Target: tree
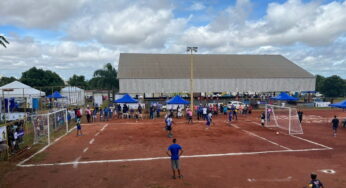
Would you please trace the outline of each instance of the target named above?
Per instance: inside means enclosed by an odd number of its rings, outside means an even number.
[[[7,40],[4,36],[0,35],[0,44],[3,45],[4,47],[7,48],[6,44],[9,44],[9,42]],[[5,44],[5,43],[7,43]]]
[[[102,89],[98,83],[100,79],[99,77],[94,77],[88,81],[88,89]]]
[[[324,83],[323,81],[322,92],[323,94],[328,97],[337,97],[344,96],[345,92],[344,94],[346,88],[346,84],[344,80],[338,76],[336,74],[325,79]]]
[[[86,89],[86,88],[88,84],[88,82],[86,81],[84,76],[82,75],[79,76],[74,74],[68,81],[67,83],[71,86],[75,86],[80,87],[84,89]]]
[[[0,86],[2,86],[17,80],[16,78],[12,77],[2,77],[0,80]]]
[[[324,82],[326,78],[320,75],[316,75],[316,91],[321,92],[322,92],[322,87],[323,89]]]
[[[112,67],[111,63],[107,63],[103,68],[104,69],[99,69],[94,72],[94,79],[95,77],[100,88],[108,90],[108,99],[110,99],[110,91],[112,91],[113,99],[115,94],[115,93],[119,88],[119,82],[117,78],[117,72],[113,66]]]
[[[47,94],[51,94],[53,92],[57,90],[60,91],[61,87],[65,86],[64,82],[57,73],[53,72],[49,70],[37,69],[35,66],[27,71],[22,73],[22,75],[20,79],[21,82],[35,88],[43,91]]]

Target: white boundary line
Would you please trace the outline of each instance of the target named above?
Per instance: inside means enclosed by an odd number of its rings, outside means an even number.
[[[234,124],[233,125],[234,127],[238,129],[240,129],[244,132],[251,136],[253,136],[259,138],[272,144],[280,147],[287,150],[293,150],[289,148],[284,146],[272,141],[258,135],[249,131],[242,129],[238,126]]]
[[[17,165],[17,166],[24,167],[35,167],[54,166],[74,165],[83,164],[90,164],[111,163],[128,162],[143,161],[162,160],[166,159],[164,160],[170,159],[170,157],[154,157],[150,158],[142,158],[124,159],[104,160],[84,161],[76,161],[57,163],[36,164]],[[233,156],[252,155],[263,154],[276,153],[295,152],[299,152],[314,151],[329,150],[326,148],[313,148],[309,149],[288,150],[261,151],[257,152],[245,152],[233,153],[213,154],[192,155],[188,156],[181,156],[181,158],[201,158],[212,157]]]
[[[88,151],[89,148],[87,147],[83,150],[83,154],[84,153],[87,151]]]
[[[332,149],[334,148],[330,147],[327,146],[313,141],[303,138],[293,135],[292,135],[285,133],[281,133],[285,135],[286,135],[299,139],[315,145],[320,146],[327,149]],[[252,122],[253,124],[260,125],[259,123],[253,122]]]
[[[19,162],[16,166],[21,166],[28,161],[38,154],[44,151],[49,147],[57,142],[62,138],[71,132],[75,129],[76,129],[75,125],[73,128],[69,130],[69,131],[53,141],[53,142],[46,146],[41,149],[32,155],[25,159]],[[106,124],[103,128],[105,128],[106,125],[108,126],[108,124]]]
[[[40,150],[35,153],[29,157],[18,163],[17,166],[19,166],[23,164],[31,159],[38,154],[44,151],[50,146],[54,144],[60,140],[61,138],[65,136],[71,132],[75,129],[77,128],[75,127],[73,127],[73,128],[69,130],[69,131],[53,141],[53,142],[48,145],[44,147]]]
[[[93,144],[93,143],[95,140],[93,137],[89,142],[89,144]]]
[[[275,145],[277,145],[285,149],[285,150],[264,151],[254,152],[242,152],[234,153],[212,154],[195,155],[185,156],[181,156],[181,158],[197,158],[210,157],[231,156],[252,155],[261,154],[276,153],[293,152],[297,152],[316,151],[329,150],[333,149],[333,148],[314,142],[306,139],[291,135],[288,135],[299,139],[300,139],[319,146],[321,146],[324,148],[319,148],[301,149],[293,150],[264,138],[257,135],[249,131],[248,131],[241,129],[243,131],[249,134],[250,135],[260,138],[269,142]],[[49,145],[46,146],[28,158],[24,160],[17,164],[17,166],[22,167],[33,167],[52,166],[56,166],[71,165],[75,166],[79,164],[85,164],[108,163],[125,162],[144,161],[159,160],[166,159],[170,159],[170,157],[163,157],[143,158],[125,159],[105,160],[83,161],[76,160],[71,162],[54,163],[40,164],[27,164],[25,165],[23,164],[32,158],[39,153],[40,153],[47,149],[50,145],[54,144],[58,140],[60,140],[60,137],[53,142]],[[65,136],[70,132],[76,128],[73,128],[67,133],[61,136],[61,137]],[[107,124],[102,127],[101,131],[109,125]],[[234,127],[238,128],[240,127],[236,126]]]
[[[265,138],[251,132],[246,130],[241,130],[252,136],[259,138],[268,142],[275,145],[285,149],[288,150],[293,150],[289,148],[281,145],[275,142],[269,140]]]
[[[325,148],[328,149],[333,149],[333,148],[326,146],[322,144],[320,144],[316,142],[314,142],[310,140],[303,138],[293,135],[288,135],[298,139],[311,143]]]
[[[73,163],[73,168],[77,168],[78,167],[78,163],[81,158],[81,156],[80,156],[77,158],[76,159]]]

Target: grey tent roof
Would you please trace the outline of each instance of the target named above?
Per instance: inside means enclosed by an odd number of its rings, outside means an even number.
[[[314,75],[306,71],[281,55],[243,55],[203,54],[193,54],[194,64],[194,78],[209,79],[248,78],[314,78]],[[123,79],[141,79],[181,78],[179,79],[190,78],[190,54],[152,54],[130,53],[120,53],[119,68],[118,78]]]

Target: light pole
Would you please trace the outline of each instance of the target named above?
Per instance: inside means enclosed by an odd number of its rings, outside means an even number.
[[[197,52],[198,48],[199,47],[187,47],[187,52],[190,52],[191,56],[190,54],[190,103],[191,103],[190,107],[192,112],[194,112],[194,105],[193,88],[193,80],[194,74],[193,67],[194,69],[193,62],[193,52]]]

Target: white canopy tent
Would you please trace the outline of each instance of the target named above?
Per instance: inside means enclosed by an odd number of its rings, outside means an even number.
[[[31,107],[33,103],[33,99],[36,98],[40,98],[43,96],[45,96],[45,92],[38,90],[29,86],[18,81],[14,81],[1,87],[0,88],[0,97],[3,98],[20,98],[25,99],[26,102],[28,107]],[[1,102],[0,105],[1,107]]]
[[[0,88],[0,93],[1,97],[8,98],[40,98],[41,96],[45,96],[45,92],[38,90],[22,83],[18,81],[14,81],[1,87]]]
[[[66,97],[67,100],[65,101],[69,104],[78,105],[84,105],[85,103],[85,90],[82,89],[74,86],[68,86],[64,88],[62,88],[60,92],[62,96]]]

